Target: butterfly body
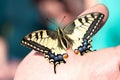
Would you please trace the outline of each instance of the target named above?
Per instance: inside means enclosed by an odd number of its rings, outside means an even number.
[[[89,52],[87,51],[92,51],[90,50],[91,46],[91,38],[99,29],[99,27],[98,27],[102,21],[102,20],[104,17],[105,16],[101,13],[97,12],[95,13],[91,13],[80,16],[72,22],[67,26],[63,28],[57,27],[59,28],[55,31],[47,30],[41,30],[35,31],[25,36],[22,41],[22,44],[28,47],[38,51],[45,55],[46,56],[44,57],[49,59],[49,62],[53,62],[54,64],[54,71],[56,74],[56,65],[62,63],[66,63],[66,58],[68,58],[68,54],[66,52],[67,49],[71,47],[74,51],[76,55],[77,54],[84,55],[82,54]]]

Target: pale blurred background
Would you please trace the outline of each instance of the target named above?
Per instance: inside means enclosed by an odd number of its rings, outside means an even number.
[[[0,0],[0,70],[0,80],[13,80],[13,79],[15,72],[16,69],[19,63],[30,51],[30,50],[20,45],[20,42],[23,37],[27,34],[33,31],[40,29],[48,29],[55,30],[56,26],[47,20],[47,17],[50,21],[54,21],[54,22],[59,24],[65,15],[66,17],[66,18],[62,24],[65,25],[72,19],[78,15],[83,11],[99,3],[103,3],[104,4],[108,7],[109,11],[109,16],[108,20],[104,26],[93,38],[93,50],[95,49],[97,50],[110,47],[117,46],[120,44],[120,26],[119,21],[120,23],[120,18],[119,14],[120,14],[119,6],[120,0],[111,1],[107,0]]]

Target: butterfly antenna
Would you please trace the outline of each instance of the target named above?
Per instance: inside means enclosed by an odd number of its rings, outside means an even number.
[[[65,15],[58,26],[60,26],[63,22],[66,17]]]
[[[54,62],[54,72],[56,75],[56,64]]]
[[[47,17],[47,21],[51,22],[50,23],[55,25],[56,27],[57,25],[57,24],[49,19]]]

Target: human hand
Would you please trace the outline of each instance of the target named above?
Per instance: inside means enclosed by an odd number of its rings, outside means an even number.
[[[53,65],[52,65],[45,59],[44,59],[43,55],[35,55],[39,52],[33,51],[26,56],[26,57],[21,63],[18,68],[16,73],[15,78],[14,80],[119,80],[120,78],[120,73],[119,69],[120,63],[120,56],[119,58],[120,52],[120,47],[113,47],[115,48],[110,48],[97,51],[91,52],[88,53],[83,56],[79,56],[74,54],[73,50],[70,49],[66,51],[69,55],[69,59],[68,57],[67,62],[68,63],[64,64],[57,65],[56,71],[57,69],[57,74],[54,74]],[[82,13],[83,14],[93,12],[100,12],[105,14],[105,19],[104,17],[103,23],[106,21],[108,13],[106,7],[102,5],[96,5],[96,6]]]

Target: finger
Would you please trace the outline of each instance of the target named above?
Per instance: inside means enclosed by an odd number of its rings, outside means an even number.
[[[102,25],[101,25],[97,27],[102,27],[102,26],[106,21],[108,17],[108,10],[106,6],[102,4],[97,4],[99,5],[96,5],[93,7],[89,9],[84,11],[84,12],[79,15],[79,16],[90,13],[95,12],[99,12],[104,14],[104,19],[102,21]],[[73,56],[74,56],[74,54],[70,54]]]
[[[105,23],[108,17],[108,10],[106,6],[102,4],[97,4],[99,5],[96,5],[93,7],[87,10],[80,14],[80,16],[84,14],[95,12],[99,12],[104,14],[103,25]]]

